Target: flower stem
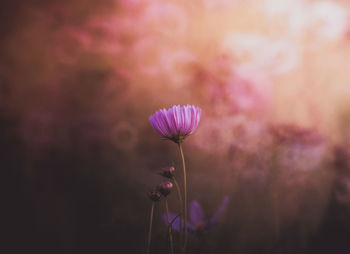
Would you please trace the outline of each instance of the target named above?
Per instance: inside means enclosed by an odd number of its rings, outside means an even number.
[[[184,225],[184,241],[183,250],[184,254],[186,252],[187,242],[188,229],[187,226],[187,184],[186,167],[185,162],[184,155],[182,147],[182,143],[181,140],[178,144],[182,160],[183,168],[184,186]]]
[[[173,179],[175,186],[177,190],[179,202],[180,209],[179,207],[180,213],[179,211],[180,217],[180,246],[182,243],[183,225],[182,220],[183,222],[183,202],[180,188],[178,183],[175,177],[173,177]]]
[[[153,218],[154,210],[154,206],[155,202],[152,202],[150,217],[150,222],[148,236],[147,249],[146,253],[149,254],[150,252],[151,239],[152,231]]]
[[[166,197],[165,199],[165,204],[166,214],[168,225],[169,235],[169,239],[171,254],[174,254],[173,240],[172,233],[172,226],[170,222],[169,215],[168,203],[168,199]]]

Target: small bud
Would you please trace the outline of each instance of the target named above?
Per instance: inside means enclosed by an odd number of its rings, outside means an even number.
[[[172,183],[167,181],[168,182],[164,182],[159,185],[158,184],[157,190],[165,197],[170,194],[171,191],[173,187],[173,184]]]
[[[174,175],[173,174],[173,173],[175,170],[176,169],[173,166],[169,167],[163,168],[161,173],[159,174],[162,176],[169,179],[172,179]]]
[[[150,191],[148,195],[150,199],[154,202],[155,202],[159,201],[161,197],[161,193],[158,191]]]

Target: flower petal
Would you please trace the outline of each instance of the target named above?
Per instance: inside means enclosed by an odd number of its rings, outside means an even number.
[[[216,223],[220,217],[227,207],[228,203],[228,196],[225,196],[225,197],[220,206],[213,216],[212,217],[212,218],[208,220],[205,226],[205,229],[207,229]]]
[[[190,203],[189,210],[190,220],[191,224],[196,225],[201,222],[203,221],[204,217],[203,211],[200,205],[197,201],[193,201]]]
[[[192,133],[198,126],[200,118],[201,109],[195,106],[191,105],[179,106],[181,105],[175,105],[168,109],[168,110],[164,108],[159,110],[150,116],[149,120],[153,128],[162,136],[177,142],[180,137],[185,137]]]
[[[171,222],[173,221],[172,225],[172,229],[179,232],[180,230],[180,217],[177,215],[173,213],[169,213],[169,221]],[[168,226],[168,223],[166,214],[163,214],[162,217],[162,219],[165,225]],[[177,217],[175,220],[176,215]]]

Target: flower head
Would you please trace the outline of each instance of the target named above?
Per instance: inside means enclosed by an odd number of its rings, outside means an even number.
[[[201,109],[197,107],[192,105],[188,105],[184,106],[177,105],[170,108],[168,110],[164,109],[159,110],[150,116],[149,120],[154,129],[163,137],[178,143],[185,139],[189,135],[197,128],[200,120],[201,114]]]
[[[226,196],[222,202],[220,206],[215,213],[210,219],[206,220],[205,219],[203,210],[199,203],[195,200],[194,200],[190,203],[189,210],[189,221],[187,227],[188,227],[188,231],[193,233],[205,231],[215,224],[216,224],[218,220],[222,214],[225,210],[228,204],[228,197]],[[173,221],[172,226],[172,228],[176,231],[180,231],[180,221],[179,217],[175,214],[173,213],[169,213],[169,221]],[[162,218],[165,224],[167,225],[167,219],[165,213]]]
[[[157,190],[158,191],[165,197],[170,194],[171,191],[173,187],[173,184],[171,182],[167,181],[168,182],[164,182],[158,185]]]

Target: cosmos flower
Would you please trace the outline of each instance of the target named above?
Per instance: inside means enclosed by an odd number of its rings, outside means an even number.
[[[201,109],[197,107],[192,105],[188,105],[184,106],[177,105],[172,107],[168,110],[164,109],[159,110],[150,116],[149,120],[154,129],[162,136],[167,139],[171,140],[177,143],[181,142],[197,128],[200,120],[201,114]]]
[[[189,210],[189,214],[190,216],[189,221],[187,226],[189,232],[193,233],[205,231],[217,223],[218,220],[222,214],[225,210],[228,204],[228,196],[226,196],[222,202],[220,206],[215,213],[209,220],[205,220],[203,210],[199,203],[195,200],[194,200],[190,203]],[[178,231],[180,231],[180,221],[179,216],[173,213],[169,213],[169,221],[173,221],[172,226],[173,230]],[[166,216],[165,213],[162,217],[163,221],[166,225],[168,225]]]

